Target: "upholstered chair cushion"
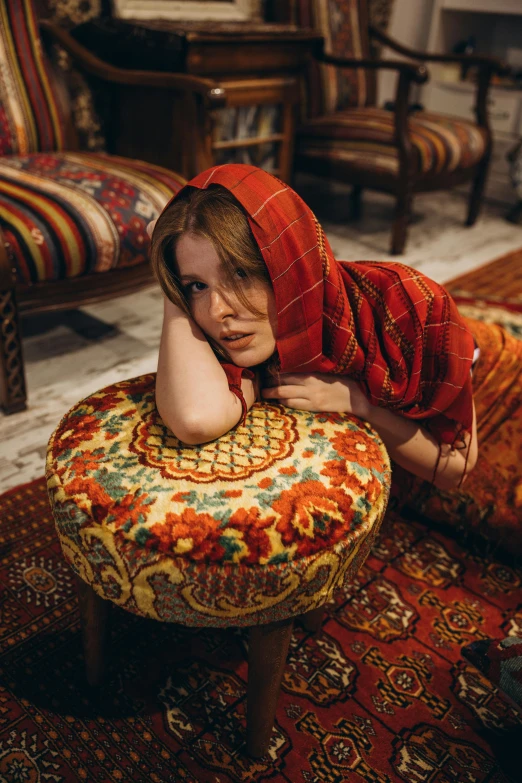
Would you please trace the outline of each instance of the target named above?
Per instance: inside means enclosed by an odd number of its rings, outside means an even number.
[[[0,222],[20,284],[56,280],[138,264],[146,260],[148,250],[147,223],[159,213],[166,203],[184,184],[184,180],[175,173],[148,163],[101,154],[60,152],[34,154],[22,157],[12,156],[0,158]]]
[[[394,140],[394,113],[382,109],[368,107],[351,109],[313,118],[301,127],[298,139],[297,152],[302,155],[348,162],[355,167],[398,174],[399,161],[396,147],[391,146]],[[444,173],[472,166],[480,161],[484,154],[486,146],[486,136],[479,126],[458,118],[424,112],[416,112],[410,116],[408,121],[413,147],[415,151],[417,172],[428,175]]]
[[[298,22],[301,27],[311,27],[320,32],[324,38],[324,48],[326,53],[351,58],[366,59],[370,56],[368,30],[368,20],[361,18],[361,4],[359,0],[298,0],[296,7]],[[313,60],[309,66],[307,77],[306,112],[308,116],[313,117],[337,111],[351,106],[364,106],[372,102],[375,77],[373,72],[361,69],[342,69]]]
[[[0,0],[0,155],[26,155],[39,151],[63,150],[65,142],[65,113],[60,102],[60,93],[54,89],[51,68],[42,48],[38,33],[38,25],[33,0]]]
[[[256,625],[297,615],[322,605],[364,562],[382,520],[389,494],[390,463],[382,441],[368,425],[346,415],[309,413],[256,402],[243,424],[217,440],[199,447],[184,447],[164,425],[155,406],[155,376],[151,374],[110,386],[80,402],[65,416],[50,440],[46,471],[49,494],[64,555],[76,572],[100,595],[139,615],[196,626]]]

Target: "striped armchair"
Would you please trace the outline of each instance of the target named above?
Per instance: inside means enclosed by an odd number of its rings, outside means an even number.
[[[492,74],[505,72],[505,66],[494,58],[460,55],[433,55],[409,50],[369,24],[367,0],[296,0],[297,15],[302,26],[315,28],[323,34],[324,47],[309,68],[306,115],[299,130],[296,145],[296,168],[353,184],[352,205],[355,216],[359,214],[362,189],[366,187],[390,193],[396,197],[396,213],[392,231],[391,254],[401,254],[404,249],[413,194],[417,192],[450,188],[466,181],[473,181],[466,224],[472,226],[478,216],[491,153],[491,132],[488,124],[487,93]],[[409,97],[412,84],[423,84],[429,75],[423,64],[427,60],[459,63],[477,66],[479,71],[475,123],[423,111],[409,112]],[[394,70],[399,75],[394,112],[376,107],[376,69]],[[408,61],[372,59],[370,43],[382,44],[409,58]]]
[[[26,389],[18,317],[19,312],[39,312],[72,307],[130,292],[153,282],[148,261],[147,222],[156,217],[170,197],[184,185],[183,177],[159,166],[121,156],[79,151],[69,114],[68,99],[47,58],[40,39],[33,0],[0,0],[0,209],[0,402],[5,412],[12,413],[26,408]],[[168,101],[176,90],[187,103],[191,100],[200,108],[215,103],[212,81],[179,75],[119,71],[96,59],[61,31],[47,23],[47,28],[82,66],[101,79],[123,87],[139,103],[138,86],[149,91],[166,89]],[[193,147],[197,142],[198,127],[191,126]],[[142,122],[136,130],[143,134],[145,127]]]

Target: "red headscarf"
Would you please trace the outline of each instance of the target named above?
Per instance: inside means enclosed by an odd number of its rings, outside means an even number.
[[[390,409],[410,419],[427,419],[424,424],[439,442],[455,444],[457,437],[472,427],[472,393],[470,372],[474,348],[473,338],[460,317],[455,304],[444,288],[413,269],[395,262],[337,262],[315,215],[289,186],[257,167],[238,164],[228,164],[209,169],[188,182],[190,186],[205,189],[212,185],[221,185],[232,193],[247,213],[251,229],[262,254],[272,280],[278,313],[277,346],[282,372],[312,373],[316,372],[346,375],[357,381],[372,404]]]

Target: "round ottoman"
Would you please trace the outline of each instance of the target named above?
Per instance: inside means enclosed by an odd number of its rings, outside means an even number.
[[[102,676],[105,609],[108,601],[144,617],[191,626],[249,626],[249,676],[247,700],[247,741],[250,754],[261,756],[268,746],[294,616],[302,615],[310,630],[319,624],[322,607],[365,561],[386,510],[391,477],[389,458],[381,441],[369,425],[344,414],[309,413],[274,404],[256,403],[242,424],[218,440],[199,446],[185,446],[165,427],[155,407],[155,374],[150,374],[108,386],[72,407],[50,438],[46,470],[49,496],[63,553],[77,576],[88,680],[95,685]]]

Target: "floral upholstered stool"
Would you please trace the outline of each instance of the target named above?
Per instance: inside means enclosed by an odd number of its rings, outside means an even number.
[[[391,476],[388,456],[380,439],[368,425],[346,415],[309,413],[274,404],[255,404],[241,426],[208,445],[184,447],[162,423],[155,405],[155,376],[150,374],[109,386],[78,403],[63,419],[50,439],[47,461],[48,490],[64,555],[77,575],[88,681],[96,685],[102,676],[104,615],[109,601],[143,617],[198,627],[249,626],[249,669],[247,701],[247,745],[250,755],[262,756],[268,746],[294,617],[304,615],[304,625],[312,631],[320,625],[322,608],[336,590],[362,565],[376,536],[386,508]]]

